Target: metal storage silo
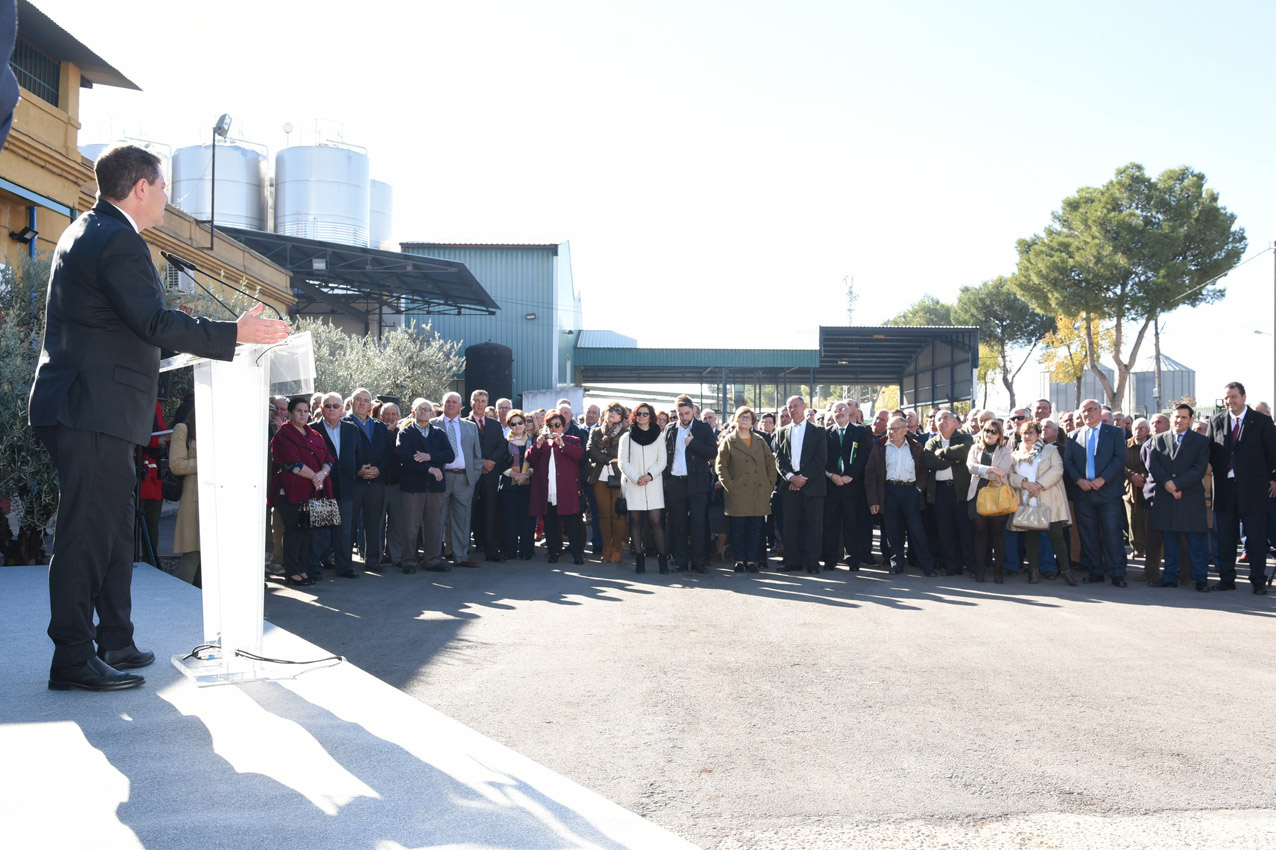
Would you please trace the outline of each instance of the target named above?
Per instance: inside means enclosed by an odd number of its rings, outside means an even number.
[[[495,405],[496,399],[504,397],[513,398],[512,348],[496,343],[483,343],[469,346],[465,350],[465,378],[466,396],[477,389],[486,390],[489,396],[489,403]]]
[[[373,179],[370,183],[370,242],[372,247],[388,250],[397,250],[397,246],[390,244],[393,233],[393,190],[391,185],[385,182]]]
[[[79,145],[78,149],[81,155],[95,162],[101,153],[111,146],[111,143],[92,143],[94,144]]]
[[[265,152],[237,143],[217,145],[216,206],[215,219],[218,224],[262,231],[269,230],[267,183],[267,161]],[[212,207],[212,145],[194,145],[177,149],[172,160],[171,202],[197,219],[206,220],[214,217]]]
[[[365,247],[369,246],[370,200],[370,163],[366,153],[347,146],[316,145],[291,147],[280,151],[276,157],[275,180],[275,231],[281,234]]]

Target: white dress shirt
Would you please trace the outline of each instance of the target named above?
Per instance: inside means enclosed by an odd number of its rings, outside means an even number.
[[[808,424],[804,419],[802,422],[791,425],[790,448],[790,462],[793,472],[787,476],[787,480],[801,474],[800,461]]]
[[[897,447],[888,440],[885,446],[886,472],[886,481],[891,482],[912,483],[916,481],[916,472],[915,465],[910,446],[906,440],[903,445]]]
[[[953,472],[951,468],[940,469],[935,471],[934,475],[935,481],[949,481],[953,480]],[[942,448],[948,448],[950,443],[949,439],[942,439]]]

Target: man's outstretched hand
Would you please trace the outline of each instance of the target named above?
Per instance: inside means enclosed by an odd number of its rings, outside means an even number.
[[[289,335],[289,329],[286,321],[258,318],[264,307],[263,303],[258,303],[253,307],[240,316],[237,321],[237,342],[255,344],[272,344],[284,341]]]

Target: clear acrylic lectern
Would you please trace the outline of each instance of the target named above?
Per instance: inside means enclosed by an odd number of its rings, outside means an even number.
[[[204,644],[214,648],[199,652],[198,657],[172,656],[173,664],[198,684],[206,685],[290,677],[294,672],[277,673],[277,665],[256,661],[239,653],[261,654],[264,616],[264,571],[267,491],[269,468],[268,398],[273,395],[312,394],[315,374],[311,337],[305,332],[276,345],[239,345],[232,361],[219,361],[182,355],[161,362],[161,371],[191,366],[194,370],[196,425],[198,444],[199,519],[203,597]]]

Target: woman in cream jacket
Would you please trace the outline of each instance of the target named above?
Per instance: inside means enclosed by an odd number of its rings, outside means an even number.
[[[617,460],[622,476],[622,496],[626,500],[630,526],[630,534],[635,553],[636,573],[645,573],[642,524],[645,517],[651,530],[658,554],[659,573],[668,573],[668,550],[665,538],[662,517],[664,507],[663,474],[667,464],[665,443],[655,422],[655,409],[645,402],[636,405],[630,416],[630,427],[621,435],[617,451]]]
[[[1009,476],[1011,485],[1024,494],[1023,503],[1033,498],[1050,509],[1050,523],[1047,533],[1061,565],[1061,573],[1069,585],[1077,585],[1077,580],[1066,561],[1066,549],[1063,537],[1063,528],[1071,524],[1063,478],[1063,462],[1055,446],[1046,443],[1041,437],[1041,425],[1029,419],[1020,426],[1019,433],[1022,439],[1021,448],[1013,454],[1014,466]],[[1029,582],[1035,583],[1040,580],[1039,559],[1039,535],[1029,532],[1025,537],[1030,569]]]

